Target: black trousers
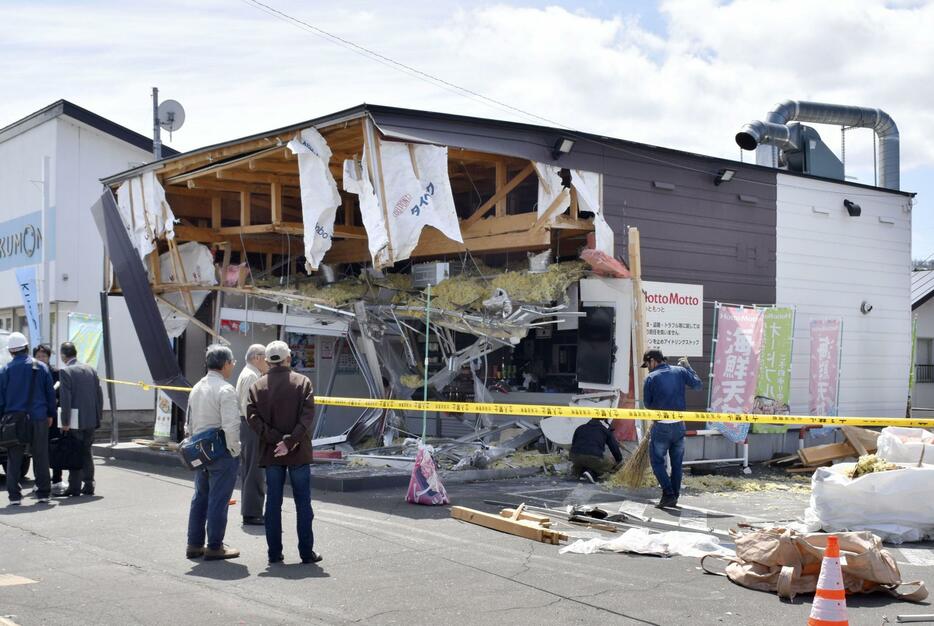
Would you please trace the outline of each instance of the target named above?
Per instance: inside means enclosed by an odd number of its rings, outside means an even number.
[[[83,482],[85,490],[93,490],[94,486],[94,467],[92,451],[95,429],[71,429],[72,435],[79,439],[82,445],[82,468],[79,470],[69,470],[69,491],[75,491],[80,490]]]
[[[49,427],[46,418],[38,421],[33,420],[30,424],[30,442],[28,446],[32,459],[38,497],[49,497],[51,490],[49,459],[48,432]],[[7,491],[10,501],[19,501],[22,497],[20,482],[23,459],[26,452],[27,446],[15,446],[8,449],[8,458],[6,470]]]

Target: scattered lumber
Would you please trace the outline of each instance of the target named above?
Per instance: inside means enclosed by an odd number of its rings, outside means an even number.
[[[851,444],[860,456],[876,452],[878,447],[878,439],[881,434],[880,432],[858,427],[843,425],[841,429],[846,441]]]
[[[457,519],[488,528],[532,540],[557,545],[562,541],[567,541],[567,535],[542,526],[539,522],[521,519],[525,509],[524,504],[513,510],[510,518],[458,506],[451,507],[451,517]]]
[[[807,466],[816,467],[832,463],[833,461],[858,456],[856,449],[848,442],[843,442],[809,447],[799,450],[798,454],[803,465]]]
[[[520,520],[533,522],[545,528],[550,528],[552,522],[548,516],[529,512],[523,509],[518,515],[518,519]],[[510,508],[505,508],[500,511],[499,516],[510,519],[516,519],[516,509]]]

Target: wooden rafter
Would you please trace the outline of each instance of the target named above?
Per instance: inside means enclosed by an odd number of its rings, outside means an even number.
[[[217,173],[231,168],[235,168],[245,164],[266,154],[271,154],[280,150],[282,146],[276,145],[245,156],[233,159],[214,165],[209,165],[187,173],[167,177],[163,182],[168,185],[180,184],[189,180]]]
[[[485,202],[470,216],[466,219],[462,221],[462,229],[469,227],[483,218],[500,200],[505,198],[508,194],[534,172],[534,165],[530,163],[504,185],[497,190],[492,197]]]

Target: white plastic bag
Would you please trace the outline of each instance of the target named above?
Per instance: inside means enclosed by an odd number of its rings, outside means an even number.
[[[720,545],[718,537],[712,535],[679,531],[673,531],[657,533],[644,528],[631,528],[621,535],[611,539],[595,538],[587,540],[579,540],[560,549],[559,554],[571,553],[592,554],[599,551],[618,552],[630,552],[647,555],[700,557],[709,554],[724,556],[735,556],[734,551]]]
[[[287,146],[298,158],[306,264],[306,270],[311,271],[317,270],[320,263],[332,244],[334,224],[337,210],[342,201],[328,164],[333,155],[324,137],[315,128],[307,128],[302,131],[299,137],[289,142]]]
[[[830,467],[818,468],[813,475],[810,505],[805,512],[805,522],[808,528],[820,528],[828,532],[868,530],[888,542],[920,541],[927,537],[934,537],[934,466],[918,467],[905,466],[901,469],[867,474],[853,480],[846,475],[855,467],[855,463],[840,463]]]
[[[934,433],[918,428],[892,427],[886,427],[881,432],[878,442],[877,455],[890,462],[897,463],[918,463],[923,458],[924,464],[934,465]]]

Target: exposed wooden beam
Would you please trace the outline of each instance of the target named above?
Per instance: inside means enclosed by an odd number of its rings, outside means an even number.
[[[561,192],[555,198],[545,211],[536,221],[531,228],[537,232],[543,230],[550,220],[564,203],[568,201],[569,195],[569,188],[563,188]]]
[[[240,223],[243,227],[251,225],[251,208],[250,199],[251,193],[248,191],[241,191],[240,196]]]
[[[298,176],[291,176],[265,173],[249,172],[241,170],[225,170],[217,172],[215,175],[218,180],[228,180],[237,182],[269,184],[276,183],[283,185],[300,186],[300,181]]]
[[[274,224],[278,224],[282,223],[283,215],[281,184],[277,181],[270,183],[270,200],[271,220]]]
[[[234,181],[221,181],[214,179],[198,179],[196,180],[190,180],[185,183],[188,190],[198,190],[216,192],[239,193],[245,191],[261,195],[268,194],[269,189],[267,184],[258,184],[242,183]],[[300,197],[300,189],[296,186],[282,184],[282,195],[295,198]],[[177,186],[166,187],[166,192],[170,193],[176,190],[185,189]]]
[[[178,184],[193,179],[216,173],[232,168],[247,164],[251,161],[263,155],[272,153],[279,150],[280,146],[274,146],[243,157],[237,158],[214,165],[209,165],[190,172],[168,177],[164,180],[165,184]]]
[[[505,162],[501,161],[497,161],[495,165],[495,191],[498,192],[507,184],[507,170]],[[498,217],[502,217],[506,215],[507,205],[507,196],[503,195],[496,203],[495,214]]]
[[[213,229],[218,229],[222,227],[222,199],[219,197],[213,197],[211,200],[211,225]]]
[[[285,144],[292,138],[292,133],[262,138],[190,156],[177,158],[167,163],[158,171],[158,175],[170,177],[195,167],[201,167],[219,160],[242,155],[248,158],[253,158],[258,150],[270,149],[274,152],[275,148],[284,149]]]
[[[462,229],[475,223],[484,217],[486,213],[494,207],[496,203],[503,199],[515,188],[534,172],[534,166],[531,162],[503,186],[489,199],[485,202],[470,216],[466,219],[462,221]]]

